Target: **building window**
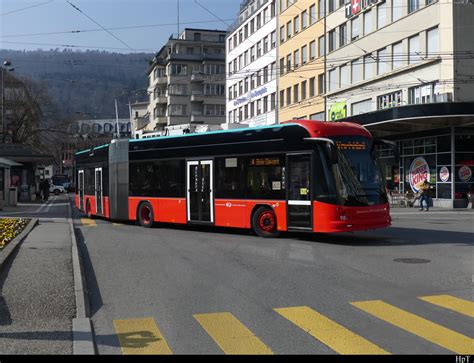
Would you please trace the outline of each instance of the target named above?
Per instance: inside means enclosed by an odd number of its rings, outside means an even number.
[[[349,65],[347,64],[340,67],[340,87],[342,88],[347,86],[350,84],[349,79]]]
[[[315,96],[315,77],[311,77],[309,81],[309,96],[310,98]]]
[[[377,109],[379,110],[388,108],[397,107],[402,105],[402,90],[395,92],[381,96],[380,95],[377,99]]]
[[[292,56],[290,53],[288,56],[287,54],[287,60],[286,71],[289,72],[292,70],[291,64],[291,60]]]
[[[322,36],[318,38],[318,48],[319,46],[318,53],[319,57],[321,57],[325,55],[325,36]]]
[[[288,87],[286,90],[286,104],[287,106],[291,105],[291,87]]]
[[[263,83],[267,83],[269,81],[268,74],[268,66],[266,66],[265,68],[264,66],[263,73]]]
[[[249,90],[249,77],[246,77],[244,80],[244,91],[246,94]]]
[[[325,1],[327,0],[318,0],[318,19],[320,19],[324,17],[325,15]]]
[[[294,33],[295,35],[299,32],[300,28],[299,30],[300,22],[300,18],[298,14],[294,19],[293,23],[294,27]]]
[[[271,49],[274,49],[276,46],[276,31],[273,31],[271,34]]]
[[[351,83],[353,84],[362,81],[363,75],[363,66],[362,59],[357,59],[351,63],[351,78],[352,76]]]
[[[298,103],[300,101],[299,96],[299,84],[297,84],[293,86],[293,90],[294,96],[293,101],[294,103]]]
[[[264,37],[266,38],[263,38],[262,43],[263,41],[263,53],[265,54],[269,51],[268,46],[268,37]]]
[[[309,18],[310,25],[314,24],[316,21],[316,6],[313,4],[309,9]]]
[[[272,93],[271,95],[270,108],[271,111],[275,110],[276,106],[276,93]]]
[[[301,48],[301,56],[302,64],[306,64],[307,62],[307,47],[306,45]]]
[[[280,43],[283,43],[285,40],[285,28],[286,27],[282,26],[280,28]]]
[[[308,12],[305,10],[304,10],[301,15],[301,26],[302,30],[306,29],[308,25]]]
[[[420,37],[421,36],[418,35],[411,37],[409,39],[409,64],[412,64],[420,62],[422,58],[421,54],[420,45]]]
[[[387,54],[387,50],[388,49],[384,48],[377,52],[377,75],[382,75],[388,71],[389,71]]]
[[[280,93],[280,99],[279,97],[280,104],[280,108],[283,108],[284,106],[284,90],[281,90]]]
[[[371,109],[372,105],[372,99],[369,99],[354,103],[351,106],[351,115],[353,116],[365,113],[372,111]]]
[[[328,0],[328,12],[329,14],[336,10],[337,6],[337,4],[338,0]]]
[[[347,23],[343,23],[339,28],[339,42],[340,46],[347,44]]]
[[[364,35],[368,34],[373,31],[372,24],[372,11],[370,10],[364,13]]]
[[[172,64],[171,67],[171,75],[178,75],[183,76],[187,75],[187,65],[177,64]]]
[[[280,60],[280,76],[282,76],[285,72],[285,60],[286,59],[282,58]]]
[[[387,4],[388,3],[384,2],[383,3],[377,6],[377,29],[379,29],[383,27],[387,24]]]
[[[277,78],[276,69],[276,62],[274,62],[270,64],[270,80],[273,80]]]
[[[420,7],[420,0],[408,0],[408,12],[409,14],[419,9]]]
[[[318,75],[318,95],[324,94],[326,92],[326,88],[325,73]]]
[[[262,51],[261,42],[259,42],[261,41],[257,42],[256,46],[257,52],[257,59],[261,57],[262,53]]]
[[[274,0],[271,4],[270,10],[270,14],[271,18],[274,18],[276,15],[276,5]]]
[[[169,87],[169,94],[172,95],[186,95],[186,92],[187,88],[185,84],[170,84]]]
[[[312,41],[309,46],[309,52],[310,60],[314,60],[316,56],[316,42],[314,41]]]
[[[248,24],[246,24],[244,28],[244,38],[247,39],[249,35],[248,30]]]
[[[307,97],[307,81],[303,81],[301,84],[301,100],[305,100]]]
[[[250,49],[250,62],[253,62],[255,59],[255,46],[252,46]]]
[[[253,34],[255,31],[255,22],[253,18],[250,22],[250,34]]]
[[[356,17],[351,20],[351,40],[353,41],[359,38],[359,34],[360,30],[359,25],[359,17]]]
[[[287,24],[287,39],[291,38],[292,34],[292,23],[290,20]]]
[[[439,81],[430,83],[415,87],[409,88],[409,104],[420,104],[436,102],[436,97],[439,93]]]
[[[201,33],[194,33],[194,41],[201,41]]]
[[[374,61],[371,55],[369,55],[364,57],[364,80],[368,80],[372,78],[373,76],[373,65]]]
[[[169,116],[186,116],[186,105],[180,104],[170,104],[168,110],[168,112]]]
[[[405,1],[401,0],[392,0],[392,21],[395,21],[401,18],[402,18],[403,14],[404,5],[403,2]]]
[[[336,48],[336,35],[335,30],[330,30],[328,34],[328,47],[329,47],[328,51],[331,52],[335,50]]]
[[[329,91],[333,91],[333,90],[337,89],[336,74],[336,69],[332,69],[334,70],[329,71],[328,75],[329,79],[328,89]]]
[[[404,56],[403,51],[403,46],[402,42],[400,42],[392,45],[392,65],[393,69],[401,68],[403,60]]]
[[[298,50],[297,49],[294,53],[294,67],[295,69],[299,67],[300,63],[300,51]]]
[[[427,31],[427,56],[438,56],[439,54],[439,32],[438,27],[437,27]]]

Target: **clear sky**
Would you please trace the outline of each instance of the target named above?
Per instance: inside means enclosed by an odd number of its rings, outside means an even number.
[[[0,0],[0,49],[32,50],[41,48],[45,50],[58,48],[62,49],[66,46],[79,46],[71,49],[96,49],[127,53],[135,51],[152,52],[159,50],[172,33],[177,33],[177,0]],[[237,17],[241,0],[179,0],[180,8],[180,30],[187,27],[225,30]],[[101,29],[101,26],[110,30],[113,35]],[[69,4],[68,1],[80,9],[82,13]],[[38,33],[60,33],[40,35]]]

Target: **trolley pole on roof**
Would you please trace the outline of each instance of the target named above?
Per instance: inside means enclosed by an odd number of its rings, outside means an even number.
[[[116,129],[117,139],[121,138],[120,137],[119,121],[118,114],[118,110],[117,99],[115,99],[115,103],[116,119]]]

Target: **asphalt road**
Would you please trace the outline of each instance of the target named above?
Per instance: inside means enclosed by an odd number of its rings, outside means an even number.
[[[423,212],[407,209],[396,212],[393,227],[384,230],[338,235],[301,235],[289,234],[277,239],[265,239],[252,236],[246,231],[168,225],[147,229],[130,224],[116,224],[103,220],[76,219],[78,225],[76,229],[84,260],[91,305],[92,321],[99,354],[158,353],[191,354],[253,353],[304,354],[360,353],[427,354],[474,353],[474,306],[472,302],[473,262],[472,256],[474,213]]]

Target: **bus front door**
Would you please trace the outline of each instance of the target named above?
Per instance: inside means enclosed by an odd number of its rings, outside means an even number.
[[[214,222],[213,207],[213,160],[201,160],[199,161],[187,161],[187,220],[190,222],[201,222],[210,223]]]
[[[78,186],[79,204],[79,208],[82,212],[84,209],[84,170],[79,170],[78,173]]]
[[[288,230],[312,230],[312,217],[311,194],[311,154],[307,153],[301,153],[299,154],[291,154],[287,155],[287,168],[288,172],[287,187],[287,200]]]
[[[103,200],[102,179],[102,168],[95,168],[95,189],[96,209],[96,214],[98,214],[102,215],[103,213]]]

